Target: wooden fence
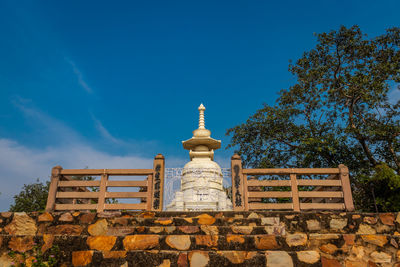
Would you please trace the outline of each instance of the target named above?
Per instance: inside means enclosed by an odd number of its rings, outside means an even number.
[[[51,180],[47,202],[46,211],[75,210],[95,210],[99,212],[106,210],[145,210],[162,211],[164,178],[164,157],[159,153],[154,160],[153,169],[64,169],[60,166],[57,166],[52,169]],[[147,178],[143,180],[109,180],[109,176],[146,176]],[[111,192],[107,190],[113,187],[138,187],[140,192]],[[132,198],[140,199],[140,203],[113,203],[108,199],[121,199]],[[101,176],[100,180],[80,180],[70,179],[75,176],[77,177],[88,176]]]
[[[281,169],[243,169],[240,156],[236,154],[232,158],[231,162],[232,180],[232,198],[233,206],[235,211],[261,210],[292,210],[296,211],[307,210],[342,210],[353,211],[354,207],[349,179],[348,167],[339,164],[338,168],[303,168]],[[257,175],[287,176],[287,179],[263,180],[258,180]],[[309,176],[311,175],[317,175],[321,177],[328,175],[325,179],[301,179],[301,176]],[[268,190],[270,189],[279,189],[277,190]]]

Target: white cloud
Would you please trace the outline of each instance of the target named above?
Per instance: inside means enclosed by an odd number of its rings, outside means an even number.
[[[104,126],[100,120],[98,120],[92,113],[92,118],[95,124],[96,129],[98,130],[102,137],[111,142],[117,144],[121,144],[125,143],[121,140],[114,137]]]
[[[68,58],[65,58],[65,59],[71,66],[73,71],[77,78],[79,85],[88,93],[93,93],[93,92],[92,88],[88,85],[86,81],[84,80],[82,72],[78,69],[75,63],[76,62],[74,62]]]
[[[95,149],[87,145],[80,143],[73,145],[50,147],[43,149],[35,149],[24,146],[13,140],[2,138],[0,140],[0,180],[2,185],[0,191],[0,211],[7,210],[12,202],[12,197],[19,192],[24,184],[28,184],[33,182],[39,177],[43,182],[49,179],[51,168],[60,164],[63,168],[84,168],[88,166],[92,168],[152,168],[153,159],[131,155],[124,156],[112,155]]]

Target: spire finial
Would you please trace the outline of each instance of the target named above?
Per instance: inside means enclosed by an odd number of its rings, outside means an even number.
[[[203,104],[201,102],[201,104],[198,109],[199,111],[199,129],[205,129],[205,121],[204,114],[205,108]]]

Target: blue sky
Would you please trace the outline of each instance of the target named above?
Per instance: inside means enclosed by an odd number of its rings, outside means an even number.
[[[223,149],[216,151],[216,160],[224,167],[228,167],[233,150],[224,150],[230,139],[224,135],[227,129],[243,122],[265,103],[274,104],[278,91],[289,87],[294,81],[288,70],[289,60],[295,60],[316,44],[313,34],[356,24],[370,36],[382,34],[388,27],[399,26],[400,1],[12,1],[2,0],[0,6],[0,210],[7,210],[14,195],[19,192],[23,184],[34,182],[36,178],[49,179],[50,167],[59,164],[66,168],[149,168],[156,153],[164,153],[168,167],[181,167],[188,159],[188,152],[182,149],[181,141],[192,137],[191,132],[197,127],[198,105],[203,102],[206,107],[206,127],[211,130],[213,138],[222,140]]]

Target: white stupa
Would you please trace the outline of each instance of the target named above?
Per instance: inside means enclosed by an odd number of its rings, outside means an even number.
[[[214,155],[214,150],[221,147],[221,141],[210,138],[211,132],[205,128],[205,123],[204,114],[205,108],[202,103],[199,108],[199,128],[193,131],[193,138],[182,142],[184,149],[189,150],[190,160],[183,168],[181,180],[181,190],[175,193],[175,197],[171,203],[166,207],[167,211],[189,211],[208,210],[223,211],[232,210],[232,202],[228,199],[223,187],[223,176],[219,165],[213,161]]]

